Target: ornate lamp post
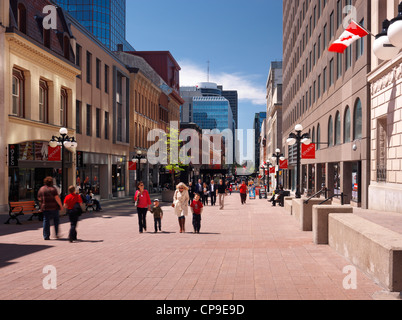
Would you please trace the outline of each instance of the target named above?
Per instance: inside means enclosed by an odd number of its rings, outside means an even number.
[[[66,185],[67,180],[65,176],[65,150],[66,148],[72,151],[74,153],[78,145],[74,137],[69,137],[68,134],[68,130],[65,128],[61,128],[59,132],[60,136],[59,137],[53,136],[49,143],[50,148],[55,148],[59,145],[62,149],[62,168],[61,191],[61,198],[64,202],[64,196],[65,198],[67,188]]]
[[[139,150],[138,149],[137,154],[134,159],[138,160],[137,161],[137,184],[140,180],[141,182],[141,160],[146,158],[143,155],[141,150]]]
[[[288,140],[287,138],[287,143],[292,146],[293,145],[297,144],[297,159],[296,180],[297,178],[296,185],[296,198],[300,199],[301,197],[300,183],[301,161],[301,144],[303,144],[307,145],[311,144],[311,140],[309,135],[308,133],[302,134],[303,129],[302,125],[298,124],[295,128],[296,133],[290,133]]]
[[[283,154],[282,154],[280,149],[276,149],[275,154],[274,152],[273,157],[274,161],[276,159],[277,168],[276,177],[277,175],[276,180],[277,180],[276,190],[279,190],[279,177],[280,165],[280,161],[286,160],[285,159],[285,158]]]

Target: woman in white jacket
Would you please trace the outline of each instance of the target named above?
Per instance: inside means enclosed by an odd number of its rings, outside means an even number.
[[[180,228],[180,233],[186,232],[185,231],[185,218],[188,214],[188,210],[189,196],[188,187],[183,183],[181,183],[177,185],[173,200],[173,205],[172,205],[175,209],[175,213],[178,217],[179,224]]]

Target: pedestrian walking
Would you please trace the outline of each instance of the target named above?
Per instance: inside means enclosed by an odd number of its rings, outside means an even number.
[[[53,186],[53,177],[46,177],[44,180],[44,186],[39,189],[37,197],[40,203],[40,210],[43,214],[43,234],[44,240],[50,240],[50,221],[53,219],[56,237],[57,239],[59,236],[59,211],[64,209],[59,195],[57,189]]]
[[[191,204],[194,198],[196,192],[196,188],[190,180],[189,185],[189,196],[190,200],[189,201],[189,205]]]
[[[175,192],[174,195],[172,207],[176,208],[175,209],[175,214],[177,215],[180,228],[180,233],[186,232],[185,231],[185,219],[188,214],[188,206],[189,198],[188,187],[182,182],[178,184]]]
[[[211,206],[215,206],[216,202],[217,192],[217,187],[212,179],[209,188],[209,192],[211,200]]]
[[[200,200],[200,195],[198,194],[196,194],[193,201],[190,206],[193,214],[193,221],[194,233],[200,233],[201,223],[201,216],[203,209],[203,205],[201,201]]]
[[[135,194],[134,198],[137,208],[138,219],[139,225],[139,232],[142,233],[147,231],[146,216],[148,211],[150,211],[151,203],[150,195],[149,194],[147,190],[145,190],[144,184],[142,181],[138,183],[138,189]]]
[[[223,181],[224,180],[220,179],[219,184],[217,189],[218,191],[218,196],[219,206],[220,206],[219,210],[223,210],[224,208],[224,202],[226,194],[226,186]]]
[[[203,185],[202,202],[204,206],[208,204],[209,189],[206,183],[204,181]]]
[[[151,213],[152,213],[154,217],[154,221],[155,233],[157,233],[159,228],[159,231],[163,231],[161,229],[161,223],[163,216],[163,211],[160,205],[159,199],[155,199],[153,208],[151,209]]]
[[[67,195],[64,201],[64,207],[67,211],[69,218],[70,223],[69,240],[70,242],[77,241],[77,225],[80,217],[85,209],[85,205],[83,202],[81,195],[76,193],[76,187],[70,186],[68,190],[70,195]]]
[[[242,205],[246,204],[247,197],[247,193],[248,189],[245,181],[242,181],[242,183],[239,189],[240,191],[241,203]]]

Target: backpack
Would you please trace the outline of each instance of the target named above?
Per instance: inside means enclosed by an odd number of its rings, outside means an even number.
[[[79,202],[76,202],[74,205],[73,210],[71,210],[79,216],[81,216],[83,212],[81,206]]]

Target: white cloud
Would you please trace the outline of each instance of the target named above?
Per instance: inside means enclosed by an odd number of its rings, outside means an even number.
[[[219,85],[223,85],[224,90],[238,90],[239,101],[249,102],[255,105],[261,106],[262,105],[266,105],[266,94],[265,87],[258,83],[253,82],[253,75],[246,75],[239,73],[229,74],[231,73],[220,72],[222,73],[210,73],[210,81],[218,84]],[[207,66],[201,67],[190,61],[178,61],[182,69],[180,73],[180,86],[194,86],[198,83],[207,81]]]

